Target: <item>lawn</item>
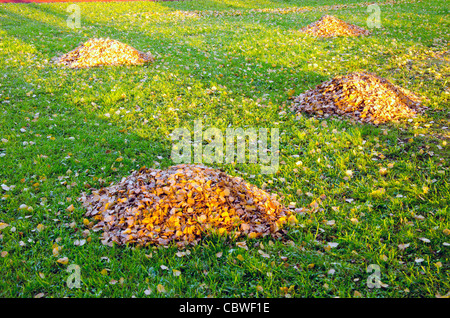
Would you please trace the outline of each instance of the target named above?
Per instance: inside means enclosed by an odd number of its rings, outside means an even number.
[[[0,298],[59,297],[354,297],[407,298],[448,296],[450,291],[449,124],[449,8],[446,0],[380,2],[381,27],[365,37],[319,39],[298,31],[327,13],[364,28],[370,14],[364,1],[325,1],[275,0],[253,1],[235,0],[207,1],[80,3],[81,28],[67,27],[67,3],[29,4],[0,4],[0,225]],[[208,236],[200,244],[182,249],[172,246],[106,246],[101,243],[101,232],[88,231],[86,213],[78,199],[82,193],[114,183],[141,167],[166,168],[173,165],[171,131],[182,126],[193,132],[195,120],[201,120],[204,129],[215,127],[225,132],[228,127],[280,129],[280,167],[275,174],[260,174],[259,165],[248,163],[210,164],[275,194],[286,206],[295,202],[296,208],[315,206],[312,212],[297,214],[298,224],[287,227],[283,237],[234,240]],[[324,119],[291,113],[289,107],[293,97],[332,77],[355,71],[373,72],[424,97],[427,112],[411,120],[376,126],[335,117]],[[149,65],[75,69],[61,68],[51,60],[93,37],[109,37],[155,55],[156,61]],[[81,281],[76,287],[69,283],[77,270]],[[377,287],[370,286],[374,278],[379,278]]]

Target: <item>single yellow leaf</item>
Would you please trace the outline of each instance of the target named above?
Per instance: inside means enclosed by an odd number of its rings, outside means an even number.
[[[57,262],[64,265],[68,264],[69,260],[68,257],[64,257],[59,259],[58,258]]]
[[[40,232],[46,227],[42,224],[38,224],[36,229]]]
[[[239,256],[238,254],[236,258],[241,261],[245,260],[244,259],[242,255],[240,253]]]
[[[104,269],[100,272],[100,273],[105,276],[106,274],[107,276],[108,272],[106,268]]]
[[[311,269],[315,267],[315,264],[313,263],[306,266],[308,267],[306,268]]]
[[[242,242],[237,242],[236,245],[241,248],[243,248],[247,250],[248,250],[248,247],[245,241],[240,241]]]
[[[72,203],[70,206],[68,206],[66,210],[69,212],[72,212],[74,209],[74,207]]]
[[[181,271],[174,269],[173,270],[173,275],[176,276],[180,276],[181,275]]]
[[[160,284],[158,284],[157,287],[157,291],[160,293],[166,293],[166,290],[164,286]]]
[[[53,247],[52,252],[53,256],[55,256],[59,255],[60,250],[61,252],[62,246],[59,246],[56,244],[53,245],[57,245]]]
[[[1,222],[0,225],[0,230],[1,230],[9,226],[9,224]]]

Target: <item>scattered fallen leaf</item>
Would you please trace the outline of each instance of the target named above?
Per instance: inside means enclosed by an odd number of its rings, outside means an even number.
[[[262,257],[266,258],[270,258],[270,255],[261,250],[258,250],[258,252]]]
[[[408,243],[406,244],[399,244],[398,247],[400,250],[404,250],[410,246],[410,244]]]
[[[180,276],[181,275],[181,271],[174,269],[173,270],[173,275],[176,276]]]
[[[329,243],[325,246],[329,246],[330,248],[334,248],[338,246],[339,244],[340,243],[331,242],[327,242]]]
[[[358,290],[357,292],[355,289],[354,294],[353,296],[356,297],[362,297],[362,295]]]
[[[247,247],[246,241],[240,241],[242,242],[237,242],[236,245],[237,246],[241,248],[243,248],[247,250],[248,250],[248,245]]]
[[[157,291],[160,293],[166,293],[166,290],[164,286],[160,284],[158,284],[157,287]]]
[[[69,260],[68,257],[62,257],[64,258],[60,258],[56,261],[59,263],[64,265],[68,264]]]
[[[145,290],[144,291],[145,296],[146,295],[150,295],[152,292],[153,291],[149,288]]]
[[[80,239],[82,240],[75,240],[74,243],[75,246],[83,246],[86,242],[86,240],[84,239]]]

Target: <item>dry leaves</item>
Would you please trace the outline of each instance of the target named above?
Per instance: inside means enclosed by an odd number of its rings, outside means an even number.
[[[346,36],[351,36],[368,35],[371,33],[369,31],[363,28],[345,22],[330,15],[326,15],[317,21],[299,30],[301,31],[315,36],[323,37]]]
[[[64,65],[73,68],[80,68],[109,65],[140,65],[154,61],[154,57],[149,53],[141,52],[130,46],[115,40],[99,38],[99,39],[94,38],[89,40],[80,46],[56,59],[56,63]]]
[[[202,235],[209,233],[231,236],[235,238],[244,235],[253,238],[269,235],[280,237],[279,231],[285,223],[297,223],[295,215],[267,193],[237,177],[232,177],[218,170],[198,165],[184,165],[172,166],[166,170],[143,168],[122,179],[120,183],[94,191],[89,197],[84,194],[80,199],[87,210],[86,216],[93,217],[99,221],[91,230],[103,230],[102,242],[106,245],[133,243],[141,245],[151,244],[166,245],[173,241],[180,246],[198,243]]]
[[[409,91],[393,84],[387,80],[370,73],[355,72],[344,76],[338,76],[328,81],[321,83],[314,89],[308,91],[294,98],[294,102],[291,109],[296,112],[303,112],[312,113],[326,118],[332,115],[351,117],[361,122],[377,124],[415,116],[416,114],[424,109],[420,104],[420,98]]]

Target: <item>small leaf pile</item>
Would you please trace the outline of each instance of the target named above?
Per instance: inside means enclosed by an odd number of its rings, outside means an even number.
[[[154,61],[154,57],[149,53],[143,53],[128,45],[112,39],[95,38],[89,40],[80,46],[56,59],[56,63],[64,65],[71,68],[82,68],[98,66],[115,65],[142,65],[146,63]]]
[[[424,109],[420,103],[420,98],[404,88],[395,85],[385,79],[373,74],[367,73],[355,72],[344,76],[338,76],[330,80],[320,84],[313,89],[305,92],[294,98],[291,110],[298,112],[303,112],[315,114],[319,116],[328,117],[331,115],[346,116],[353,118],[360,122],[378,124],[397,120],[403,118],[413,117]]]
[[[320,37],[350,36],[369,35],[370,33],[369,31],[363,28],[353,25],[334,17],[330,15],[325,15],[320,19],[299,30],[308,34]]]
[[[122,179],[120,183],[94,191],[88,197],[84,192],[80,199],[87,210],[86,215],[100,221],[93,226],[94,231],[103,230],[102,243],[106,245],[133,243],[140,245],[154,244],[166,245],[173,241],[179,246],[198,243],[202,235],[209,233],[215,233],[219,235],[228,235],[234,238],[244,235],[253,238],[269,235],[280,237],[279,231],[285,223],[297,223],[295,215],[266,192],[246,182],[241,178],[229,176],[222,171],[198,165],[183,165],[172,166],[166,170],[143,168]]]

